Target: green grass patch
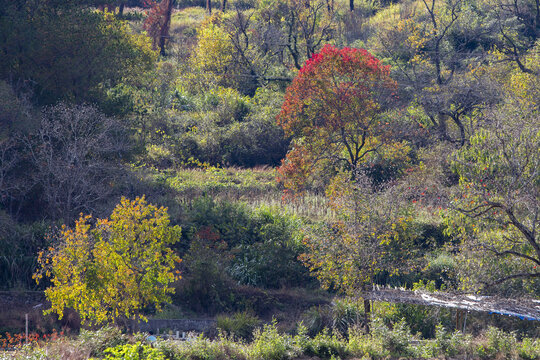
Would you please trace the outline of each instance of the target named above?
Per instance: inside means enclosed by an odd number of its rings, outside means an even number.
[[[171,30],[174,30],[176,28],[188,28],[190,27],[195,28],[204,20],[207,15],[207,11],[201,7],[188,7],[174,12],[171,18]]]
[[[279,208],[292,214],[313,221],[332,218],[336,215],[331,209],[325,196],[318,194],[308,193],[294,199],[283,199],[283,192],[276,180],[276,169],[265,167],[245,169],[237,168],[220,168],[211,166],[204,168],[188,168],[162,171],[148,168],[134,169],[138,178],[151,188],[160,189],[165,192],[171,191],[176,194],[172,196],[180,203],[188,203],[200,197],[208,196],[216,200],[224,200],[234,202],[242,202],[254,209],[262,207]]]

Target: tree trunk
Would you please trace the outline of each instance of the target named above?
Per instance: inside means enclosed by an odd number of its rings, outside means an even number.
[[[123,16],[125,4],[123,1],[121,4],[120,2],[119,11],[119,16]]]
[[[212,12],[212,5],[211,0],[206,0],[206,6],[209,14],[213,13]]]
[[[222,0],[221,7],[221,11],[224,12],[226,10],[227,0]]]
[[[329,14],[333,13],[334,9],[334,0],[326,0],[327,9]]]
[[[457,126],[458,126],[460,133],[460,145],[462,148],[465,144],[466,139],[465,136],[465,128],[459,117],[459,115],[454,115],[456,116],[452,116],[452,119]]]
[[[354,11],[354,0],[349,0],[350,10],[350,11]]]
[[[370,300],[364,298],[364,318],[366,333],[368,334],[370,333],[370,329],[371,311],[371,305]]]
[[[132,330],[133,333],[135,333],[139,332],[139,325],[140,317],[138,308],[135,312],[134,318],[135,318],[134,328]]]
[[[439,136],[441,140],[446,141],[448,140],[446,117],[444,114],[440,113],[439,113],[437,117],[438,123]]]
[[[535,31],[534,34],[536,39],[538,39],[539,35],[538,33],[540,29],[540,0],[536,0],[536,19],[535,24],[536,26],[534,27]]]
[[[172,12],[173,0],[166,0],[164,1],[168,1],[167,6],[164,23],[160,31],[159,44],[160,49],[160,53],[163,57],[165,54],[165,44],[167,37],[168,39],[171,16]]]
[[[466,314],[465,310],[461,309],[457,309],[456,312],[456,319],[455,330],[458,331],[463,331],[464,327],[465,315]]]

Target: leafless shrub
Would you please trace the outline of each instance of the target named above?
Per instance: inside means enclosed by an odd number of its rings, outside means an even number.
[[[101,113],[96,107],[89,105],[70,105],[61,103],[44,109],[41,116],[40,129],[25,141],[35,169],[32,178],[41,191],[43,199],[47,205],[49,213],[53,218],[72,219],[79,211],[93,211],[95,205],[109,196],[114,185],[115,175],[115,167],[110,160],[119,157],[126,148],[126,144],[122,137],[120,124],[116,120]]]

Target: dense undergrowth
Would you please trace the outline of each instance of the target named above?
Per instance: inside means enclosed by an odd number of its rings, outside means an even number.
[[[24,358],[144,358],[191,359],[398,358],[539,359],[538,330],[533,323],[475,314],[467,322],[471,336],[449,330],[456,328],[451,310],[375,303],[371,335],[359,331],[365,314],[358,296],[354,307],[338,298],[338,293],[356,294],[374,285],[535,299],[540,295],[538,219],[539,169],[540,10],[538,0],[273,1],[269,0],[176,0],[162,50],[147,23],[149,12],[131,6],[150,6],[158,1],[110,1],[127,5],[124,15],[103,12],[98,0],[58,1],[0,0],[0,266],[0,318],[0,334],[22,330],[24,314],[30,312],[32,325],[43,334],[61,327],[81,328],[75,313],[72,319],[42,318],[40,304],[48,305],[40,295],[30,300],[10,294],[43,291],[51,282],[34,283],[38,252],[59,246],[62,226],[71,227],[80,213],[106,218],[122,197],[133,198],[145,195],[149,203],[167,207],[171,224],[183,228],[172,249],[183,261],[175,267],[174,295],[158,314],[152,306],[141,310],[154,318],[216,317],[221,332],[182,343],[160,340],[150,348],[144,335],[127,336],[108,328],[21,349],[15,355]],[[379,74],[384,74],[387,92],[376,93]],[[330,54],[335,58],[317,71],[314,64]],[[350,86],[355,94],[331,97]]]
[[[250,341],[222,332],[213,340],[202,336],[191,337],[186,341],[156,339],[148,341],[148,334],[125,335],[113,328],[106,328],[96,331],[82,331],[79,336],[70,338],[64,337],[44,343],[34,343],[16,348],[14,352],[0,353],[0,359],[64,359],[68,360],[92,358],[97,359],[123,359],[213,360],[252,360],[323,359],[498,359],[534,360],[540,356],[540,341],[529,338],[517,338],[515,334],[505,332],[493,327],[488,328],[481,336],[476,337],[458,332],[450,332],[441,326],[437,326],[435,338],[424,340],[412,335],[405,322],[399,322],[389,328],[379,319],[374,319],[372,326],[372,333],[366,336],[361,329],[352,327],[345,336],[325,329],[314,337],[307,336],[307,328],[300,323],[294,334],[282,333],[278,331],[276,322],[266,324],[254,330]]]

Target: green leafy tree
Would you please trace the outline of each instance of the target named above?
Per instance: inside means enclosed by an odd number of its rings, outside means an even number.
[[[436,133],[441,140],[464,145],[476,129],[476,124],[470,120],[470,115],[499,100],[497,89],[476,71],[494,42],[490,19],[485,17],[490,7],[479,2],[470,2],[459,0],[442,1],[438,0],[423,0],[413,12],[403,6],[402,18],[397,21],[390,21],[381,27],[380,32],[373,45],[381,56],[391,59],[394,73],[401,86],[400,97],[416,101],[430,120],[425,124]]]
[[[515,63],[521,72],[538,77],[538,70],[526,63],[525,56],[535,45],[540,37],[540,1],[536,0],[496,0],[488,3],[491,11],[490,16],[496,22],[497,38],[497,47],[499,59],[505,61],[511,61]]]
[[[449,231],[462,238],[462,256],[464,261],[463,286],[469,288],[484,288],[489,291],[495,291],[495,284],[498,291],[531,292],[538,295],[540,290],[540,144],[539,109],[524,106],[525,102],[510,102],[490,113],[488,117],[492,122],[489,127],[472,137],[470,145],[455,154],[453,165],[460,178],[458,191],[452,203],[453,210],[448,216]]]
[[[448,232],[462,239],[460,258],[462,286],[468,289],[496,292],[519,293],[525,292],[537,294],[540,288],[540,276],[538,272],[540,257],[540,241],[538,233],[540,173],[539,124],[539,79],[534,74],[540,67],[537,57],[537,46],[520,58],[521,64],[534,73],[524,71],[517,62],[493,64],[485,70],[487,75],[495,79],[506,100],[497,106],[489,109],[477,121],[483,125],[483,130],[473,137],[469,146],[455,153],[453,159],[453,166],[460,179],[458,191],[453,198],[452,211],[447,214]]]
[[[152,50],[149,39],[143,35],[132,34],[128,24],[117,19],[110,13],[96,12],[84,5],[76,6],[70,2],[37,2],[32,7],[29,1],[19,0],[11,2],[3,0],[0,4],[0,58],[0,77],[17,83],[30,89],[35,95],[40,104],[51,104],[61,100],[100,103],[104,100],[106,91],[120,83],[135,84],[140,74],[150,69],[156,59],[156,53]]]
[[[215,84],[224,85],[230,85],[231,67],[234,49],[226,32],[219,26],[222,16],[221,14],[215,14],[202,23],[198,31],[198,42],[192,54],[189,66],[194,73],[190,76],[191,86],[208,90],[209,85]]]
[[[365,298],[379,278],[397,275],[411,271],[417,266],[415,262],[419,248],[415,244],[418,234],[411,209],[404,208],[399,200],[398,190],[377,193],[373,191],[368,177],[358,173],[353,181],[347,172],[334,178],[327,191],[337,218],[332,221],[314,226],[307,233],[303,243],[309,250],[300,257],[304,263],[317,278],[325,288],[334,288],[355,297],[364,298],[365,323],[368,333],[371,308],[369,300]]]
[[[93,220],[91,216],[81,216],[73,229],[63,227],[56,244],[49,248],[46,254],[41,253],[39,257],[40,268],[34,276],[38,281],[44,277],[50,278],[51,285],[44,291],[52,307],[45,313],[57,313],[61,319],[66,307],[72,308],[80,314],[82,320],[97,324],[115,322],[122,318],[147,319],[140,313],[145,307],[152,306],[159,310],[162,303],[170,301],[170,294],[174,291],[168,285],[178,277],[174,274],[175,264],[181,260],[169,247],[179,239],[181,229],[177,226],[170,226],[170,220],[165,208],[148,204],[143,196],[132,201],[122,197],[121,202],[113,211],[109,219],[99,219]]]

